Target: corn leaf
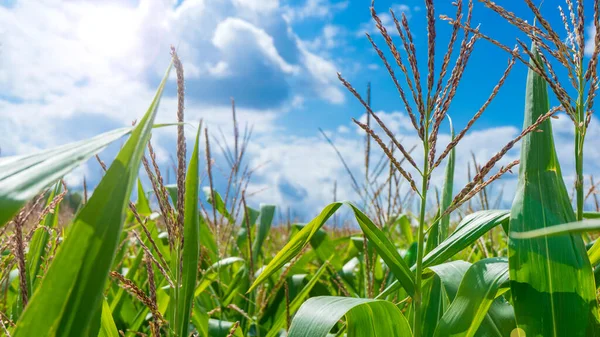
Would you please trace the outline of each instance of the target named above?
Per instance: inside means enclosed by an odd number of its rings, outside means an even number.
[[[295,313],[301,307],[313,288],[327,269],[326,265],[322,265],[312,277],[309,282],[305,285],[297,296],[293,299],[289,305],[289,313]],[[275,337],[278,335],[279,331],[284,325],[287,319],[287,315],[285,310],[283,310],[277,316],[269,332],[266,337]]]
[[[455,166],[455,148],[452,149],[448,157],[448,161],[445,172],[445,178],[443,187],[442,191],[441,210],[447,209],[450,205],[452,201],[453,197],[454,174]],[[439,228],[438,237],[439,242],[442,242],[448,237],[450,220],[450,213],[441,218]],[[448,119],[450,124],[451,138],[454,139],[454,131],[452,121],[448,115]]]
[[[253,259],[255,262],[257,261],[265,240],[270,230],[273,219],[275,212],[275,205],[262,205],[260,211],[260,218],[253,245],[252,249]]]
[[[468,262],[458,260],[430,267],[425,272],[425,276],[427,280],[423,294],[423,326],[422,335],[425,337],[433,337],[438,322],[457,293],[459,284],[470,265]]]
[[[28,155],[0,158],[0,227],[6,224],[26,202],[54,183],[63,176],[102,150],[111,143],[130,133],[132,128],[128,127],[113,130],[85,140],[72,143]]]
[[[508,221],[509,217],[509,211],[501,210],[487,210],[480,211],[470,214],[463,219],[452,234],[424,257],[423,264],[426,268],[443,262],[451,258],[468,246],[491,229]],[[375,298],[384,298],[394,291],[400,288],[400,283],[395,281],[390,285],[381,293]],[[414,270],[414,265],[410,268]]]
[[[311,298],[304,303],[292,321],[288,337],[325,337],[341,318],[346,316],[347,328],[347,337],[411,337],[412,335],[409,324],[399,309],[391,302],[379,300],[344,297],[322,296]]]
[[[592,219],[588,220],[578,221],[542,228],[540,228],[524,232],[510,232],[512,239],[527,239],[547,237],[558,236],[567,234],[571,234],[591,232],[596,232],[600,231],[600,219]]]
[[[233,217],[229,212],[225,203],[220,194],[216,191],[211,191],[210,187],[203,187],[203,191],[207,199],[207,202],[212,205],[215,209],[231,223],[234,223],[235,221]],[[214,197],[215,200],[213,200],[213,193]]]
[[[43,220],[43,227],[37,228],[35,231],[29,244],[29,249],[26,258],[27,275],[29,280],[28,287],[29,294],[30,295],[39,281],[39,273],[41,264],[46,254],[47,244],[50,236],[49,229],[55,228],[58,224],[58,214],[60,211],[60,203],[57,203],[53,212],[47,214]],[[59,181],[56,185],[54,190],[49,194],[46,206],[50,204],[55,196],[59,194],[62,186]]]
[[[414,275],[410,270],[404,259],[400,255],[397,249],[391,241],[386,236],[367,216],[351,203],[346,203],[351,207],[360,226],[364,234],[373,245],[381,257],[386,263],[394,275],[409,295],[413,295],[415,290]]]
[[[130,138],[122,148],[89,200],[77,215],[73,221],[69,235],[61,245],[52,263],[18,322],[13,335],[17,337],[42,336],[85,336],[93,332],[88,330],[92,320],[102,308],[102,294],[121,234],[126,209],[145,147],[149,139],[160,98],[168,75],[167,71],[147,112],[135,128]],[[49,166],[63,171],[64,165]]]
[[[208,336],[213,337],[244,337],[240,327],[238,327],[233,334],[230,334],[230,330],[231,330],[235,323],[236,322],[232,322],[214,319],[209,319],[208,326]]]
[[[567,336],[585,336],[596,329],[597,317],[597,307],[593,274],[581,235],[576,234],[569,234],[560,236],[523,240],[509,239],[509,259],[512,296],[518,325],[528,336],[546,336],[550,337]],[[510,237],[515,237],[513,232],[520,233],[575,221],[575,217],[563,179],[555,148],[550,120],[545,120],[538,129],[543,132],[534,132],[525,136],[522,141],[518,187],[511,211],[510,222]],[[527,79],[524,128],[529,127],[542,115],[549,111],[549,101],[546,82],[541,76],[530,70]],[[533,53],[541,64],[541,60],[534,47]]]
[[[201,128],[199,127],[197,132],[194,149],[191,158],[186,175],[185,188],[185,196],[184,231],[182,267],[181,287],[176,290],[177,294],[177,311],[175,315],[174,327],[176,336],[188,336],[188,332],[190,317],[196,284],[200,251],[199,231],[198,190],[199,182],[198,147]]]
[[[478,261],[469,268],[465,274],[460,284],[456,297],[443,316],[436,329],[434,336],[453,337],[470,337],[475,336],[480,327],[481,323],[485,320],[490,307],[495,300],[500,287],[504,285],[508,280],[508,264],[506,259],[502,258],[491,258]],[[509,336],[515,325],[507,325],[499,327],[496,331],[498,333],[493,335],[498,337]]]
[[[380,229],[375,226],[369,218],[350,202],[344,202],[353,210],[356,219],[367,238],[373,243],[378,253],[379,253],[400,283],[410,295],[414,293],[414,276],[398,252],[396,248]],[[329,205],[324,209],[318,217],[314,219],[295,235],[290,241],[275,257],[258,277],[251,287],[249,291],[253,290],[254,288],[299,253],[311,240],[325,222],[343,203],[337,202]]]
[[[103,300],[101,316],[101,324],[99,332],[98,337],[119,337],[119,334],[112,316],[112,313],[106,300]]]
[[[218,274],[221,269],[232,265],[242,263],[246,261],[242,258],[238,257],[228,257],[214,264],[209,268],[206,271],[201,278],[197,287],[195,290],[195,296],[198,296],[205,290],[218,278]]]
[[[320,228],[339,208],[343,203],[337,202],[326,206],[318,216],[310,222],[300,231],[294,236],[290,240],[276,255],[258,276],[247,292],[250,292],[272,275],[285,264],[302,251],[305,246],[308,245],[312,237]]]

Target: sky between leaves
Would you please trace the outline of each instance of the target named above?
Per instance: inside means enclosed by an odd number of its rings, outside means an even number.
[[[246,156],[251,167],[259,166],[248,189],[252,203],[275,203],[283,208],[290,206],[300,218],[307,219],[333,199],[333,184],[337,181],[339,199],[356,199],[344,168],[317,129],[322,128],[332,139],[357,177],[363,177],[364,134],[351,122],[351,118],[366,118],[360,105],[338,82],[336,72],[340,72],[364,94],[367,82],[372,81],[372,107],[408,147],[417,141],[392,82],[363,33],[370,32],[383,50],[384,43],[370,18],[370,0],[220,0],[42,1],[0,0],[0,156],[26,153],[86,138],[114,128],[129,125],[144,113],[169,60],[169,45],[175,45],[183,62],[186,76],[186,118],[188,122],[205,121],[215,137],[220,129],[231,139],[230,97],[235,97],[240,123],[253,125],[253,137]],[[458,148],[456,185],[459,189],[466,181],[466,167],[472,151],[480,163],[485,161],[518,133],[522,122],[526,68],[518,63],[495,101]],[[462,128],[487,97],[507,64],[508,56],[484,41],[479,41],[450,112],[457,129]],[[374,6],[386,25],[391,24],[388,8],[407,14],[413,31],[420,64],[426,65],[426,38],[424,5],[421,0],[378,0]],[[476,1],[473,21],[480,24],[483,31],[510,45],[520,34]],[[572,182],[572,123],[564,115],[553,123],[558,152],[569,186]],[[175,153],[175,128],[155,131],[153,139],[161,164],[165,169],[171,165],[170,153]],[[587,140],[586,174],[600,173],[600,130],[594,119]],[[174,75],[163,98],[158,118],[159,122],[175,122],[176,98]],[[91,161],[67,177],[71,187],[79,189],[84,175],[94,185],[101,177],[99,165]],[[516,175],[508,175],[496,185],[506,203],[512,199]],[[562,1],[545,1],[542,10],[556,27],[562,27],[557,7]],[[448,24],[438,19],[438,53],[440,60],[450,32]],[[531,16],[524,4],[506,0],[498,1],[525,19]],[[436,1],[436,14],[455,15],[451,1]],[[110,159],[119,148],[117,143],[101,155],[106,160]],[[446,123],[439,142],[443,146],[450,140]],[[225,162],[215,147],[217,165],[225,166]],[[514,160],[518,154],[514,150],[501,164]],[[434,178],[433,183],[441,183],[442,168]],[[191,136],[195,130],[190,126],[186,129]],[[218,186],[226,179],[218,176]]]

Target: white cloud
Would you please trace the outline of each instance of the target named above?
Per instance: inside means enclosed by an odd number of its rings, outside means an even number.
[[[0,86],[4,89],[0,99],[0,145],[3,155],[26,152],[84,138],[119,126],[128,125],[143,114],[152,98],[156,85],[169,61],[169,44],[175,45],[185,67],[188,110],[202,109],[197,118],[209,111],[227,108],[231,96],[235,97],[241,110],[250,111],[253,120],[274,119],[274,114],[283,113],[293,106],[300,106],[306,98],[319,97],[338,103],[344,100],[335,76],[336,67],[332,62],[306,49],[283,18],[281,9],[274,8],[278,1],[229,0],[209,3],[202,0],[186,0],[177,7],[172,7],[172,1],[142,0],[134,6],[115,1],[107,2],[89,1],[67,2],[44,1],[36,2],[18,2],[10,8],[0,6]],[[173,90],[165,92],[163,107],[174,102]],[[172,122],[172,110],[158,118]]]
[[[259,52],[268,60],[272,62],[280,68],[284,73],[297,74],[299,71],[298,67],[292,66],[283,59],[275,47],[273,38],[264,31],[260,29],[248,22],[237,18],[228,18],[217,25],[212,41],[215,46],[223,53],[234,53],[246,46],[254,44],[259,47]]]
[[[596,29],[594,25],[590,24],[587,28],[587,38],[585,42],[585,46],[584,51],[586,56],[591,56],[594,50],[595,46],[595,39]]]
[[[305,20],[311,18],[326,18],[331,16],[335,13],[343,10],[347,8],[349,1],[344,1],[332,2],[328,0],[306,0],[302,6],[294,7],[289,6],[285,8],[285,16],[288,21],[292,22]]]
[[[357,196],[352,187],[352,182],[336,153],[322,136],[318,135],[303,137],[296,137],[283,134],[266,134],[253,140],[254,144],[247,149],[253,165],[267,163],[255,175],[249,191],[263,191],[252,196],[252,202],[268,202],[277,204],[284,209],[288,207],[305,216],[304,220],[308,220],[333,199],[333,185],[336,181],[338,200],[357,200]],[[520,129],[512,126],[500,126],[491,128],[474,130],[467,134],[457,148],[455,179],[455,194],[467,183],[467,171],[469,164],[473,174],[472,155],[474,155],[479,165],[483,165],[507,143],[520,133]],[[361,185],[364,178],[364,134],[352,123],[337,126],[337,132],[326,131],[346,161],[350,169]],[[572,155],[573,134],[571,120],[562,114],[558,120],[552,120],[554,129],[555,143],[567,187],[571,190],[574,180],[574,165]],[[420,140],[406,126],[407,115],[400,112],[385,113],[381,111],[377,113],[407,149],[417,144],[413,157],[418,164],[422,161],[422,151],[419,145]],[[490,200],[500,197],[501,207],[508,207],[514,196],[518,175],[518,167],[488,188],[491,193]],[[600,150],[593,146],[600,141],[600,126],[597,119],[593,119],[587,139],[585,166],[586,172],[597,172],[600,168]],[[502,166],[519,158],[520,142],[492,169],[491,175]],[[441,187],[444,178],[445,161],[434,173],[432,180],[432,188]],[[449,133],[441,132],[438,141],[438,156],[443,150],[450,139]],[[377,161],[381,153],[377,144],[372,142],[372,166]],[[409,170],[419,185],[418,174],[413,170]],[[388,140],[381,130],[377,130],[384,140]],[[400,155],[396,151],[396,158],[401,159]],[[434,193],[430,193],[432,202]]]
[[[323,28],[320,35],[313,40],[309,42],[307,42],[307,46],[312,50],[317,50],[330,49],[338,47],[344,44],[343,37],[346,33],[345,29],[340,26],[330,24],[326,24]]]
[[[254,11],[273,11],[279,7],[279,0],[234,0],[234,4]]]

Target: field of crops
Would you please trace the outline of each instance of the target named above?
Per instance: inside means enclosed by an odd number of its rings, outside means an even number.
[[[250,136],[248,129],[240,134],[234,106],[232,114],[233,139],[217,143],[206,125],[185,119],[184,69],[175,49],[171,50],[172,60],[146,112],[130,127],[113,130],[81,141],[22,156],[0,157],[0,336],[98,336],[323,337],[327,336],[428,337],[467,336],[530,337],[600,336],[600,317],[597,294],[600,278],[600,210],[593,181],[589,190],[584,188],[584,178],[594,174],[583,169],[584,145],[598,87],[597,64],[600,48],[600,14],[598,1],[584,9],[583,1],[566,0],[566,12],[559,8],[565,27],[552,27],[531,0],[524,0],[530,10],[533,24],[488,0],[480,0],[483,9],[508,21],[531,39],[509,48],[470,22],[474,3],[457,0],[455,17],[437,16],[432,0],[424,1],[428,26],[426,59],[417,58],[408,19],[391,14],[396,31],[393,35],[372,7],[370,13],[386,46],[379,46],[367,35],[396,88],[421,146],[407,149],[370,107],[370,102],[339,74],[339,80],[363,106],[369,117],[366,122],[353,120],[366,133],[366,151],[357,150],[358,156],[366,156],[364,177],[350,177],[359,200],[352,202],[333,201],[308,223],[298,223],[277,205],[251,206],[245,191],[253,173],[243,160]],[[456,166],[455,149],[500,90],[515,64],[527,65],[522,132],[485,163],[476,163],[465,186],[455,186]],[[469,123],[454,131],[448,112],[476,42],[492,44],[510,60],[503,75]],[[564,182],[553,138],[552,120],[560,111],[573,122],[575,174],[574,194]],[[157,162],[150,136],[156,127],[177,131],[176,184],[167,184]],[[88,160],[97,160],[105,171],[97,187],[72,192],[61,178]],[[177,76],[177,123],[156,125],[155,116],[171,71]],[[499,210],[489,191],[501,176],[513,169],[518,172],[518,185],[511,207]],[[596,46],[590,57],[584,56],[584,13],[593,13]],[[224,152],[228,166],[226,189],[215,187],[214,152]],[[119,139],[126,139],[115,159],[103,158],[102,150]],[[452,25],[449,42],[436,38],[436,25]],[[447,144],[438,143],[439,130],[450,125],[453,139]],[[505,154],[520,149],[520,159],[498,168]],[[431,177],[436,170],[444,171],[443,186],[432,186]],[[371,158],[378,150],[383,155],[379,161]],[[340,218],[342,207],[352,216]]]

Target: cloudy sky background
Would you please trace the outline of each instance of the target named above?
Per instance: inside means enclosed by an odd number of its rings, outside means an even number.
[[[251,205],[266,202],[290,208],[302,218],[309,218],[332,199],[333,184],[337,180],[338,198],[356,200],[343,165],[317,129],[321,128],[331,137],[356,176],[363,177],[364,135],[352,122],[350,118],[366,118],[360,105],[340,84],[335,73],[339,71],[358,89],[365,93],[367,81],[372,83],[372,106],[409,148],[417,141],[391,80],[363,34],[369,31],[384,50],[383,40],[377,35],[369,13],[370,0],[237,0],[41,1],[0,0],[0,147],[2,156],[28,153],[82,139],[131,123],[142,116],[170,59],[169,46],[175,45],[184,64],[186,79],[186,120],[193,123],[203,119],[215,136],[220,127],[226,135],[231,135],[230,96],[236,99],[239,123],[253,125],[253,136],[247,155],[250,167],[262,166],[254,175],[247,193],[261,191],[252,196]],[[471,151],[483,163],[519,133],[522,122],[526,68],[518,63],[504,87],[488,110],[458,148],[456,188],[462,187],[466,181],[466,170]],[[484,101],[504,70],[508,57],[493,46],[479,40],[450,112],[457,129],[461,129]],[[426,38],[424,6],[421,0],[400,0],[396,2],[378,0],[375,5],[385,24],[391,23],[387,8],[406,13],[413,28],[420,64],[425,65]],[[568,186],[572,185],[572,123],[566,116],[553,121],[557,147]],[[473,22],[480,23],[482,30],[511,45],[519,33],[476,2]],[[174,153],[176,130],[172,128],[155,131],[153,138],[160,163],[165,168],[171,165],[170,153]],[[594,118],[587,140],[586,174],[600,173],[600,131]],[[162,101],[157,122],[175,122],[176,101],[175,80],[173,75]],[[100,168],[93,160],[68,176],[68,184],[79,189],[84,175],[93,187],[101,177]],[[447,23],[438,20],[438,54],[442,54],[450,32]],[[563,27],[556,4],[545,2],[543,9],[555,27]],[[512,200],[516,175],[503,178],[505,202]],[[524,5],[506,1],[498,1],[526,19],[532,18]],[[454,10],[449,1],[436,1],[437,14],[453,15]],[[119,149],[116,143],[100,155],[108,161]],[[449,141],[446,123],[438,142],[443,146]],[[222,155],[214,148],[217,165],[226,167]],[[500,164],[517,159],[518,153],[512,152]],[[441,182],[442,168],[433,183]],[[187,127],[189,139],[196,130]]]

